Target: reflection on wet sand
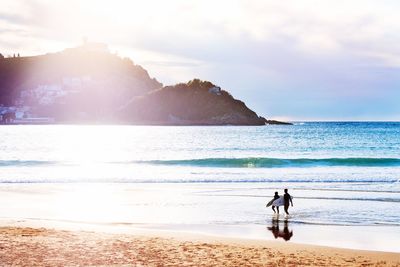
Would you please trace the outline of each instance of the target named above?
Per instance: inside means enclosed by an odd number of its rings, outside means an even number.
[[[272,220],[272,225],[269,227],[266,228],[270,231],[271,231],[275,238],[275,239],[282,238],[286,241],[289,241],[293,235],[293,231],[291,230],[289,230],[288,224],[289,224],[287,219],[286,218],[283,222],[283,230],[280,229],[279,224],[279,217],[274,217]]]

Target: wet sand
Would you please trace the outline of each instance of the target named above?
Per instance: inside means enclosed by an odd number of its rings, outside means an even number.
[[[242,239],[224,238],[192,234],[161,233],[156,232],[145,234],[116,234],[100,232],[54,230],[49,228],[13,227],[0,227],[0,266],[7,266],[12,265],[23,266],[108,265],[159,266],[400,266],[400,253],[375,252],[296,244],[284,242],[264,241],[258,241]]]

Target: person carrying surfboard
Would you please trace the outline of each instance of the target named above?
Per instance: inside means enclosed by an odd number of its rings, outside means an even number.
[[[271,200],[267,203],[266,207],[272,206],[272,211],[273,209],[274,213],[276,213],[275,208],[275,207],[277,208],[277,212],[279,215],[279,206],[283,206],[283,197],[279,196],[277,191],[276,193],[275,191],[275,194]]]
[[[284,189],[284,193],[286,194],[283,195],[284,203],[284,210],[287,215],[289,215],[288,209],[289,207],[289,202],[293,208],[292,196],[288,193],[288,189]]]
[[[278,192],[275,192],[275,194],[273,198],[273,201],[272,202],[275,200],[279,199],[280,197],[278,194]],[[274,212],[275,213],[276,213],[275,208],[274,204],[273,206],[272,204],[272,209]],[[278,215],[279,213],[279,206],[276,206],[277,210]]]

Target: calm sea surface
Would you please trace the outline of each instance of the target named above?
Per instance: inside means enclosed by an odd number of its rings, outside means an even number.
[[[9,192],[22,189],[26,192],[41,185],[46,185],[49,191],[61,195],[72,188],[88,188],[96,191],[98,195],[85,191],[73,197],[80,200],[75,209],[82,208],[82,202],[109,198],[114,195],[115,205],[108,208],[114,212],[112,217],[90,217],[86,220],[111,220],[115,222],[149,223],[248,224],[264,224],[272,210],[264,208],[276,190],[280,193],[287,187],[295,199],[290,222],[301,224],[356,225],[381,225],[400,226],[400,123],[387,122],[331,123],[304,122],[289,126],[241,127],[168,127],[146,126],[0,126],[0,184],[3,190]],[[15,204],[7,210],[3,209],[3,216],[47,217],[74,220],[85,220],[87,213],[56,214],[52,212],[27,211]],[[110,199],[102,204],[103,211],[111,201]]]

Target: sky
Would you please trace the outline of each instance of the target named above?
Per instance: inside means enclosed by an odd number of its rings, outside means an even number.
[[[257,0],[145,0],[0,0],[0,53],[7,56],[18,52],[22,56],[61,51],[66,48],[80,45],[85,37],[90,41],[107,43],[111,51],[131,59],[148,70],[150,75],[166,85],[185,82],[194,78],[209,80],[227,90],[236,98],[240,99],[259,114],[268,118],[288,120],[400,120],[400,0],[330,0],[287,0],[283,1]]]

